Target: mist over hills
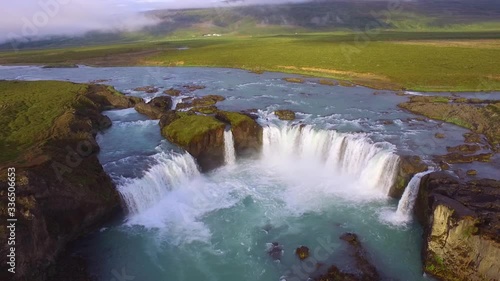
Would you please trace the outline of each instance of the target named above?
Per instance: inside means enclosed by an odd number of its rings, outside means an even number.
[[[145,40],[154,40],[169,37],[185,38],[202,36],[206,34],[239,35],[256,35],[289,34],[306,32],[343,31],[363,30],[373,28],[408,30],[452,29],[457,25],[464,29],[483,28],[500,31],[500,1],[492,0],[429,0],[407,1],[361,0],[316,0],[301,3],[258,5],[246,5],[238,6],[222,3],[215,8],[207,8],[172,10],[157,10],[145,12],[145,15],[158,21],[157,25],[145,27],[139,31],[131,32],[93,31],[81,36],[51,36],[27,38],[13,42],[7,42],[0,45],[0,49],[8,50],[14,47],[18,49],[31,48],[43,48],[100,44],[117,42],[124,43]]]

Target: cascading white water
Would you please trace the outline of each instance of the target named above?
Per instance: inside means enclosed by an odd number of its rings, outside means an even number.
[[[421,181],[422,177],[434,171],[430,170],[428,171],[422,172],[415,175],[413,177],[408,184],[399,202],[398,207],[396,212],[396,216],[404,220],[408,220],[411,216],[416,199],[418,194]]]
[[[293,158],[310,161],[310,163],[320,163],[338,173],[348,176],[373,189],[377,189],[387,194],[394,181],[399,158],[386,143],[373,143],[365,136],[361,134],[345,134],[329,130],[318,130],[310,126],[284,126],[270,125],[264,128],[263,147],[263,157],[269,159]]]
[[[233,135],[231,130],[225,130],[224,135],[224,143],[225,149],[224,154],[225,164],[229,165],[233,165],[236,161],[236,158],[234,144],[234,140]]]
[[[142,178],[127,180],[122,184],[117,187],[130,213],[136,214],[149,208],[162,199],[168,191],[176,188],[193,177],[199,175],[200,173],[193,157],[187,153],[170,157],[163,152],[154,156],[159,162],[149,169]]]

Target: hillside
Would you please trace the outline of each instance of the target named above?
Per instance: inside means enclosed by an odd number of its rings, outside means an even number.
[[[340,31],[347,32],[368,30],[373,29],[415,31],[500,31],[500,2],[492,0],[471,1],[467,0],[449,0],[433,1],[429,0],[405,1],[396,4],[386,0],[358,0],[354,1],[336,0],[325,0],[302,3],[273,5],[239,6],[221,4],[220,7],[207,9],[160,10],[146,12],[147,16],[159,19],[160,23],[155,26],[145,28],[138,32],[130,33],[116,33],[96,31],[90,32],[82,37],[54,36],[41,38],[31,38],[0,44],[0,50],[36,48],[48,48],[134,42],[157,40],[168,38],[189,38],[202,36],[206,34],[239,35],[266,35]]]

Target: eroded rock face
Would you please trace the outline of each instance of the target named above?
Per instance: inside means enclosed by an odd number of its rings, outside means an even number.
[[[179,146],[191,154],[197,161],[200,167],[203,172],[209,171],[224,165],[224,132],[226,124],[211,116],[198,115],[182,113],[178,113],[169,117],[164,117],[162,123],[166,124],[161,131],[164,137],[171,142]]]
[[[55,119],[48,139],[42,142],[27,155],[22,155],[26,161],[15,163],[16,171],[17,218],[16,229],[16,269],[15,280],[28,280],[32,281],[55,280],[57,276],[65,275],[66,268],[54,263],[64,251],[67,244],[94,229],[100,224],[120,210],[120,198],[112,181],[100,164],[97,155],[99,148],[95,140],[97,130],[111,126],[109,119],[100,114],[100,109],[115,105],[119,108],[127,105],[132,106],[133,101],[110,88],[99,85],[91,85],[88,92],[76,97],[75,108],[68,109],[64,114]],[[5,193],[9,184],[3,180],[7,179],[7,164],[0,168],[0,206],[7,206]],[[4,221],[0,221],[0,240],[5,241],[6,235]],[[4,276],[7,271],[1,265],[0,280],[12,280],[12,275]],[[0,245],[0,255],[5,257],[8,253],[7,243]],[[86,271],[73,274],[76,280],[86,280]],[[1,217],[7,216],[6,209],[0,208]],[[49,265],[54,269],[48,270]],[[77,276],[85,275],[81,279]]]
[[[101,111],[111,109],[123,109],[133,107],[138,103],[143,102],[142,98],[123,95],[110,86],[101,85],[97,84],[90,84],[88,88],[88,92],[84,95],[94,102],[99,105]]]
[[[248,116],[244,114],[233,112],[220,111],[216,114],[216,118],[222,121],[231,126],[231,130],[233,134],[235,146],[235,150],[238,156],[247,156],[260,151],[262,147],[263,135],[263,128],[254,120]]]
[[[495,280],[500,276],[500,265],[497,260],[500,255],[500,204],[500,182],[493,180],[478,180],[464,183],[444,172],[430,173],[423,177],[415,208],[416,215],[424,228],[424,240],[423,259],[425,272],[444,280],[464,281]]]
[[[401,198],[402,194],[403,194],[406,187],[413,176],[418,173],[423,172],[428,170],[428,166],[421,161],[420,157],[416,156],[400,156],[400,160],[398,166],[398,172],[395,181],[393,185],[389,191],[389,196],[395,198]]]

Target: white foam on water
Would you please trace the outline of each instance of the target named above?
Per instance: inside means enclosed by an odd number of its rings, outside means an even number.
[[[158,163],[150,168],[141,179],[128,180],[119,186],[119,190],[130,214],[127,221],[128,225],[140,225],[150,228],[158,229],[170,243],[179,244],[195,241],[210,241],[211,231],[204,221],[204,217],[217,210],[233,207],[240,202],[251,200],[252,204],[259,204],[259,219],[265,218],[275,224],[280,224],[289,216],[300,216],[308,212],[321,212],[331,207],[337,199],[357,203],[375,200],[386,200],[388,189],[393,184],[399,157],[393,153],[394,147],[386,143],[373,143],[365,134],[344,134],[329,130],[318,130],[311,126],[293,126],[284,122],[279,125],[270,124],[264,128],[263,139],[263,150],[260,159],[234,163],[234,143],[232,134],[229,130],[225,132],[226,161],[232,164],[206,175],[200,174],[193,158],[187,153],[173,156],[166,153],[157,154]]]
[[[148,170],[142,178],[125,180],[125,182],[117,187],[127,208],[129,213],[136,214],[144,211],[156,204],[170,191],[181,186],[182,184],[187,182],[193,177],[199,176],[200,173],[193,157],[187,153],[180,155],[167,155],[163,153],[155,155],[159,162]]]

